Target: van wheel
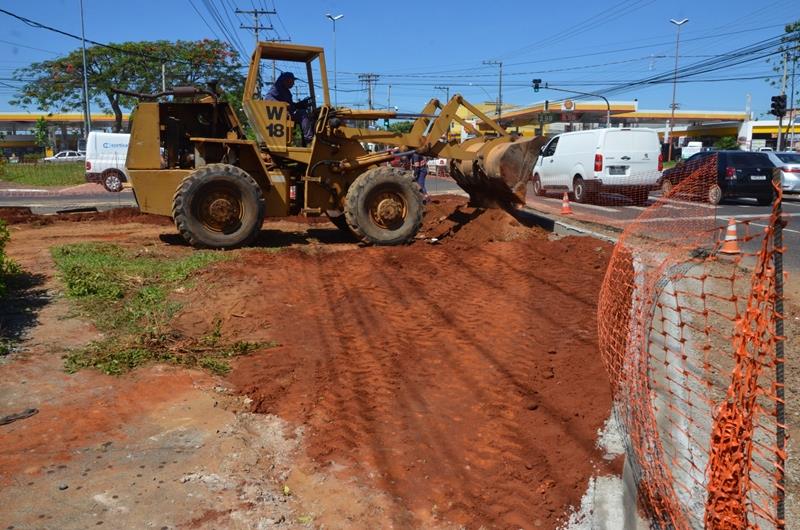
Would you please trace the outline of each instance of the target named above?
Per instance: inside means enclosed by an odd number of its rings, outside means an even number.
[[[265,202],[261,188],[252,177],[240,168],[224,164],[210,164],[193,172],[182,181],[173,198],[173,218],[177,228],[184,239],[194,247],[201,248],[229,249],[249,244],[258,235],[264,218]]]
[[[540,178],[538,174],[534,174],[532,181],[532,185],[533,191],[536,196],[544,196],[546,193],[542,185]]]
[[[717,205],[721,202],[723,194],[721,188],[716,183],[709,188],[707,195],[707,200],[709,204],[713,205]]]
[[[124,175],[119,171],[115,170],[111,170],[104,173],[102,179],[102,186],[108,191],[114,193],[123,191],[123,183],[126,180]]]
[[[590,192],[586,183],[582,177],[578,176],[574,178],[573,187],[573,194],[576,202],[581,203],[588,203],[592,201],[594,194]]]
[[[668,179],[664,179],[660,187],[662,196],[665,197],[669,195],[672,191],[674,186],[673,186],[672,182]]]

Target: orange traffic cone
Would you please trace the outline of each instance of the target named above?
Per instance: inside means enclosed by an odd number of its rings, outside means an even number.
[[[565,215],[569,215],[573,214],[569,201],[568,194],[569,193],[565,192],[562,199],[562,207],[560,213],[560,214]]]
[[[739,254],[740,250],[738,244],[737,226],[734,218],[730,218],[726,231],[724,241],[719,251],[720,253],[727,254]]]

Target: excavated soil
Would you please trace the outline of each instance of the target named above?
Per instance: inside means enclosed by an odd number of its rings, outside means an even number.
[[[598,292],[612,247],[589,238],[548,239],[542,229],[525,227],[506,213],[470,209],[462,198],[443,198],[430,205],[420,241],[408,247],[345,249],[335,253],[312,253],[291,249],[276,253],[252,251],[201,274],[196,289],[182,296],[186,308],[176,317],[175,328],[191,335],[203,335],[221,318],[223,334],[249,340],[276,340],[281,346],[238,360],[228,379],[253,400],[252,411],[277,415],[306,429],[306,454],[314,470],[357,481],[387,492],[395,504],[392,522],[398,527],[453,523],[471,528],[554,528],[580,500],[590,475],[620,471],[604,460],[595,447],[596,434],[612,408],[609,384],[598,353],[595,315]]]
[[[230,448],[223,434],[255,448],[251,432],[208,427],[206,452],[197,456],[210,464],[222,457],[237,470],[237,482],[286,485],[317,527],[337,528],[537,528],[556,528],[580,502],[590,477],[618,471],[619,462],[606,462],[595,446],[598,431],[612,408],[609,384],[598,354],[595,317],[598,292],[612,247],[589,238],[557,238],[504,212],[473,209],[461,197],[437,197],[429,206],[418,241],[400,248],[359,247],[326,222],[267,221],[254,249],[236,250],[236,259],[217,264],[193,278],[192,286],[174,295],[185,305],[174,321],[175,330],[197,338],[208,334],[221,319],[223,336],[240,340],[276,341],[279,346],[236,359],[227,383],[250,400],[250,411],[287,422],[285,443],[299,446],[284,474],[270,478],[269,448],[240,462],[243,448]],[[190,428],[217,408],[215,399],[206,399],[208,407],[189,412],[210,381],[203,375],[146,368],[119,380],[89,372],[70,377],[59,374],[55,356],[47,373],[23,359],[4,368],[17,379],[20,397],[27,381],[41,381],[52,410],[40,404],[40,415],[14,425],[14,450],[0,466],[13,475],[31,473],[38,477],[49,464],[57,473],[73,459],[83,462],[87,446],[123,440],[127,446],[106,465],[109,471],[130,465],[139,444],[158,445],[156,490],[139,492],[138,476],[115,485],[121,498],[150,495],[140,509],[131,500],[129,518],[134,527],[158,512],[165,521],[191,521],[196,528],[231,527],[236,518],[251,517],[253,528],[268,520],[260,514],[263,494],[238,487],[188,503],[183,488],[194,459],[172,475],[161,469],[162,452],[181,466],[183,452],[160,446],[150,427],[136,427],[146,418],[178,418]],[[119,209],[113,213],[54,216],[47,227],[12,226],[11,255],[33,270],[52,275],[49,246],[80,240],[100,240],[177,255],[191,253],[165,219]],[[93,498],[69,481],[73,518],[87,517]],[[66,337],[64,327],[75,319],[43,317],[49,337]],[[86,403],[59,388],[88,381]],[[8,499],[27,499],[27,491],[18,485],[7,489]],[[280,515],[283,501],[279,497],[267,508]],[[200,394],[179,402],[193,387]],[[201,479],[216,477],[213,465]],[[275,527],[293,527],[293,520],[287,519]],[[160,413],[159,401],[174,412]],[[57,346],[46,347],[60,357]]]

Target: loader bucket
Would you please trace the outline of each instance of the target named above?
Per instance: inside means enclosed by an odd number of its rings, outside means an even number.
[[[451,174],[458,185],[470,195],[470,204],[481,207],[494,207],[509,208],[516,204],[524,204],[528,183],[541,148],[547,140],[544,136],[539,136],[529,139],[515,139],[511,141],[507,138],[494,139],[474,138],[461,145],[465,150],[478,153],[474,160],[452,161],[451,166]]]

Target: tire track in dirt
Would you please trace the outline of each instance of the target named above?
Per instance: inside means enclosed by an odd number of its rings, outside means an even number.
[[[196,334],[210,321],[208,307],[223,314],[236,300],[247,299],[248,318],[226,318],[223,333],[244,339],[257,330],[282,343],[280,347],[238,360],[231,381],[254,399],[253,410],[272,413],[306,426],[306,454],[318,470],[338,473],[384,490],[399,503],[394,523],[408,522],[403,510],[411,510],[419,525],[439,519],[472,527],[554,527],[570,505],[577,505],[595,466],[609,470],[594,447],[595,435],[611,408],[609,386],[597,351],[594,307],[610,249],[592,240],[573,238],[552,242],[538,238],[478,245],[416,245],[400,248],[365,248],[317,256],[291,250],[273,254],[246,251],[238,262],[217,264],[203,279],[202,304],[189,305],[176,324],[191,322]]]
[[[484,447],[468,460],[480,462],[491,462],[497,457],[504,455],[504,467],[508,469],[521,469],[525,463],[518,456],[523,447],[518,440],[526,438],[511,411],[524,409],[522,401],[525,395],[535,391],[528,388],[521,388],[511,406],[504,409],[496,417],[490,419],[485,430],[489,435],[483,433],[478,436],[492,440],[488,456]],[[463,306],[472,308],[467,317],[459,327],[463,335],[470,338],[467,343],[478,349],[478,354],[483,361],[495,366],[501,364],[492,353],[492,349],[510,351],[519,347],[519,338],[510,337],[513,340],[503,340],[489,344],[478,335],[469,331],[484,329],[499,324],[485,318],[488,299],[474,293],[464,297]],[[473,500],[498,508],[486,515],[495,520],[502,520],[511,525],[521,524],[524,519],[526,501],[501,484],[498,488],[498,493],[491,498],[477,498]],[[476,388],[480,390],[479,399],[484,402],[495,403],[508,402],[507,391],[497,385],[487,385],[476,382]],[[516,361],[513,373],[536,373],[539,369],[531,356],[520,356]],[[509,315],[509,320],[514,318],[513,301],[519,297],[511,295],[505,298],[493,300],[492,303],[501,305],[496,308],[496,313]],[[483,270],[492,270],[481,266],[471,268],[462,263],[462,269],[469,269],[471,274],[488,285],[494,284],[485,275],[477,272]],[[512,386],[521,386],[510,372],[501,375]],[[492,255],[488,248],[483,250],[487,251],[478,259],[485,261],[482,257]],[[443,318],[446,310],[437,308]],[[590,455],[593,451],[591,443],[587,448]],[[510,320],[506,325],[515,326]],[[546,482],[546,488],[552,487]]]

